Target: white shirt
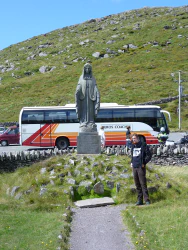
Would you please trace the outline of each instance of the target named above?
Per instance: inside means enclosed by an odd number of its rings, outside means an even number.
[[[103,129],[101,129],[99,130],[99,134],[101,137],[101,143],[104,144],[105,142],[105,134]]]

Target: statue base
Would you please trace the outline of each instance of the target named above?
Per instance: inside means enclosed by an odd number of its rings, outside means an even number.
[[[77,154],[100,154],[101,152],[101,138],[98,134],[97,132],[80,132],[77,138]]]
[[[84,133],[93,132],[91,133],[96,132],[97,132],[97,125],[94,123],[82,123],[79,128],[80,128],[80,132]]]

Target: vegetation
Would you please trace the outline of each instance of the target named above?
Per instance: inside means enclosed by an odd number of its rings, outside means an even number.
[[[156,167],[148,163],[147,175],[152,205],[148,206],[135,207],[136,196],[130,163],[130,158],[127,156],[108,156],[104,154],[97,156],[78,156],[74,153],[61,156],[56,156],[42,162],[31,165],[33,166],[18,169],[12,173],[0,173],[0,180],[0,248],[3,249],[54,249],[60,246],[64,249],[68,249],[68,239],[70,230],[71,212],[69,206],[74,206],[73,202],[77,200],[97,197],[108,196],[113,198],[117,204],[124,203],[129,205],[124,213],[125,221],[132,233],[133,243],[140,249],[171,249],[170,246],[173,245],[175,250],[184,249],[187,244],[187,233],[186,229],[187,221],[187,215],[186,211],[187,203],[187,183],[188,167]],[[100,195],[95,193],[93,189],[94,184],[100,181],[104,184],[104,194]],[[91,190],[79,184],[83,181],[87,181],[91,183]],[[114,181],[114,187],[109,187],[107,181]],[[117,183],[120,188],[119,193],[116,189]],[[14,187],[20,187],[13,194]],[[70,178],[76,182],[69,182]],[[167,183],[171,184],[167,188]]]
[[[172,249],[177,250],[186,249],[188,244],[188,234],[186,229],[188,221],[187,213],[188,199],[187,192],[188,184],[187,186],[188,166],[182,168],[172,167],[160,167],[161,171],[170,178],[176,182],[173,188],[173,192],[171,192],[169,197],[166,196],[164,200],[159,201],[147,207],[146,206],[138,207],[129,206],[123,214],[125,222],[128,226],[132,233],[132,237],[133,241],[136,246],[136,249],[145,249],[156,250],[160,249],[167,250]]]
[[[70,229],[71,211],[68,209],[72,202],[69,197],[62,189],[62,185],[59,180],[55,184],[50,171],[54,168],[56,164],[62,164],[64,161],[62,158],[61,163],[59,157],[54,157],[49,160],[33,165],[28,168],[19,169],[13,173],[4,173],[0,174],[0,213],[1,217],[0,230],[0,248],[4,250],[13,249],[27,249],[31,250],[38,249],[57,249],[58,247],[62,247],[62,249],[68,249],[68,238]],[[20,187],[13,195],[12,191],[14,187]],[[42,169],[46,168],[47,173],[42,174]],[[45,193],[45,188],[48,184],[48,192]]]
[[[109,16],[93,21],[88,21],[84,23],[56,30],[43,35],[34,37],[27,40],[11,46],[0,51],[0,89],[1,109],[0,122],[14,121],[18,121],[19,112],[23,106],[56,105],[63,105],[67,103],[73,103],[76,86],[84,65],[88,60],[92,61],[93,71],[95,77],[101,94],[101,102],[115,102],[128,105],[140,103],[178,95],[178,71],[182,70],[182,75],[184,90],[184,95],[188,93],[188,81],[187,42],[186,26],[188,17],[186,7],[172,8],[163,7],[165,8],[145,8],[131,11]],[[177,112],[178,102],[177,100],[161,106],[171,112],[172,118],[171,129],[176,130],[178,126],[178,117]],[[187,118],[188,118],[186,97],[182,101],[182,129],[187,131],[188,127]],[[38,71],[41,66],[45,66],[49,69],[56,67],[53,71],[49,71],[43,74]],[[96,52],[100,52],[100,58],[96,58],[91,55]],[[137,47],[126,49],[127,44],[132,44]],[[42,52],[48,54],[45,56],[41,56]],[[104,54],[108,54],[108,58],[103,57]],[[79,42],[84,42],[83,46]]]
[[[178,8],[145,8],[122,13],[60,29],[24,41],[0,51],[0,89],[1,109],[0,122],[18,121],[20,109],[24,106],[61,105],[74,102],[74,94],[78,80],[84,65],[88,60],[92,61],[93,70],[101,95],[101,102],[115,102],[128,105],[140,103],[178,95],[178,70],[182,71],[184,94],[188,93],[188,81],[187,40],[186,28],[188,15],[185,7]],[[92,180],[91,172],[95,174],[97,183],[100,179],[99,175],[107,177],[112,170],[116,172],[114,176],[115,184],[120,183],[120,192],[116,192],[116,188],[110,189],[104,180],[105,195],[112,196],[117,203],[129,203],[128,209],[124,213],[125,221],[128,225],[135,243],[138,249],[165,249],[186,249],[188,239],[186,230],[187,218],[187,167],[148,168],[149,187],[158,187],[156,191],[151,193],[152,206],[133,207],[136,193],[131,191],[133,182],[130,166],[130,158],[123,156],[109,156],[103,155],[93,158],[77,159],[75,155],[71,156],[54,157],[46,161],[35,164],[28,168],[19,169],[13,173],[0,174],[0,249],[56,249],[59,245],[64,249],[68,249],[68,239],[70,228],[71,212],[67,208],[76,200],[99,196],[92,191],[88,192],[82,188],[76,189],[81,180]],[[176,130],[178,126],[178,118],[177,114],[178,100],[160,106],[171,112],[172,118],[170,129]],[[187,130],[188,125],[187,101],[185,97],[182,101],[182,129]],[[42,66],[47,66],[49,70],[56,66],[56,68],[43,74],[38,70]],[[68,184],[68,179],[71,175],[76,181],[75,185]],[[11,195],[12,188],[19,186],[16,195]],[[100,52],[101,58],[96,58],[91,55],[96,52]],[[138,47],[126,49],[126,44],[132,44]],[[74,158],[75,164],[71,166],[69,162],[70,158]],[[121,177],[123,173],[131,176],[127,178]],[[171,184],[172,188],[167,188],[166,182]],[[75,174],[75,167],[81,174]],[[108,54],[107,58],[103,58],[103,54]],[[46,56],[41,56],[41,52],[46,53]],[[99,163],[94,167],[94,161]],[[41,169],[46,169],[43,174]],[[156,179],[156,173],[160,178]],[[79,44],[84,41],[84,45]]]
[[[2,206],[1,204],[0,209],[0,217],[1,215],[0,223],[1,221],[0,230],[0,240],[1,238],[0,246],[2,250],[9,249],[27,249],[31,250],[38,249],[57,249],[58,245],[57,237],[60,232],[60,227],[61,229],[63,223],[61,219],[61,216],[59,212],[35,211],[28,209],[23,210],[18,207],[13,209],[7,206]]]

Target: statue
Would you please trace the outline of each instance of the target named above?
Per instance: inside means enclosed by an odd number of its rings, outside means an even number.
[[[98,111],[100,107],[100,94],[97,87],[96,81],[92,74],[92,66],[88,63],[87,62],[84,66],[82,75],[80,76],[76,90],[75,96],[77,116],[80,122],[80,128],[81,132],[92,132],[97,131],[97,127],[95,123],[95,119],[97,115]]]

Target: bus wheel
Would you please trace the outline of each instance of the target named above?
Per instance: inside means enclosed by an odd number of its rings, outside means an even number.
[[[146,141],[145,137],[141,135],[139,135],[139,140],[143,143],[147,142]]]
[[[57,146],[59,150],[63,150],[67,148],[68,146],[69,148],[69,142],[67,138],[63,137],[59,138],[58,138],[56,142],[56,146]]]
[[[2,140],[4,141],[1,141],[1,146],[8,146],[8,142],[6,140]]]

